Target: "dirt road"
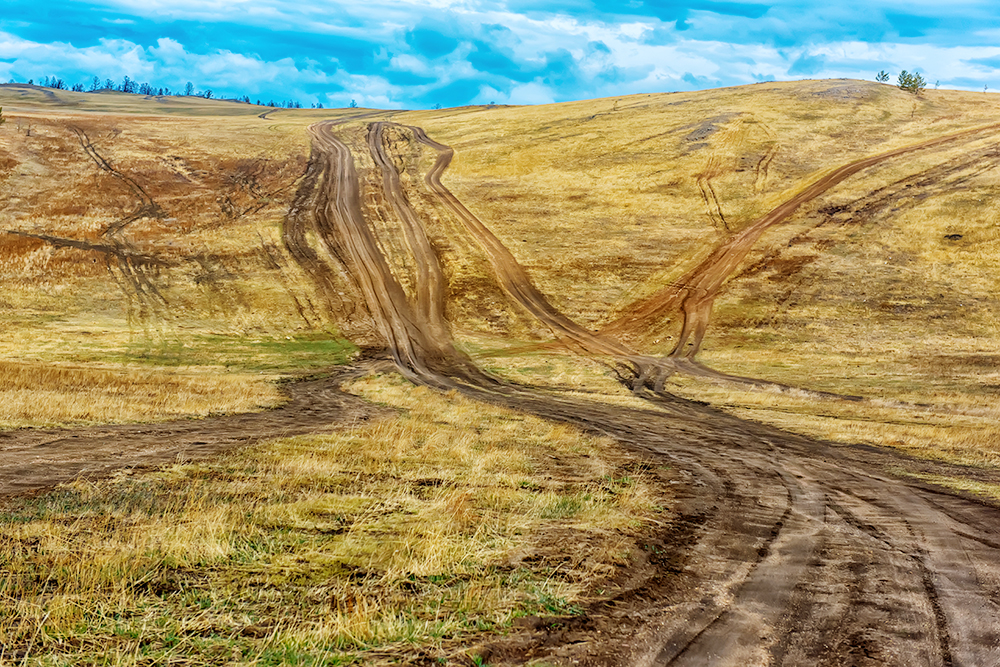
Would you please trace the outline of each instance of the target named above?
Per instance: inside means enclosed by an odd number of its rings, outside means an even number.
[[[155,466],[180,460],[193,460],[214,455],[231,448],[253,444],[265,439],[341,428],[385,414],[384,410],[339,390],[339,383],[359,370],[341,367],[328,378],[288,384],[289,401],[280,408],[259,413],[174,421],[155,424],[141,424],[72,429],[24,429],[0,432],[0,497],[37,491],[80,477],[99,477],[118,469]]]
[[[917,143],[846,164],[823,175],[798,193],[720,244],[700,263],[684,276],[656,293],[624,307],[621,315],[602,330],[605,335],[643,335],[654,331],[664,316],[679,311],[684,315],[682,329],[671,356],[693,359],[700,347],[709,323],[714,302],[726,280],[736,271],[764,232],[787,219],[804,204],[816,198],[853,175],[882,162],[917,151],[929,149],[1000,131],[1000,123],[972,129]]]
[[[509,385],[470,371],[464,358],[458,375],[453,370],[457,353],[451,340],[426,341],[435,325],[411,306],[422,298],[407,295],[390,272],[359,209],[347,206],[353,221],[336,229],[358,238],[337,238],[335,243],[358,250],[350,259],[364,274],[372,312],[384,313],[387,338],[404,375],[437,386],[450,386],[474,398],[501,404],[605,434],[685,471],[690,481],[682,495],[681,519],[666,531],[663,549],[671,552],[672,581],[666,593],[661,580],[590,611],[592,626],[564,639],[575,643],[560,652],[509,639],[510,661],[546,653],[597,664],[722,665],[771,664],[856,664],[971,665],[1000,664],[1000,510],[878,474],[887,462],[857,449],[843,450],[734,418],[645,388],[638,391],[655,406],[647,410],[624,409]],[[482,246],[505,289],[534,314],[589,351],[631,355],[624,346],[581,329],[547,303],[499,241],[439,183],[452,151],[410,127],[415,141],[434,147],[440,156],[424,181]],[[360,186],[346,145],[332,136],[332,126],[315,127],[316,142],[336,156],[337,173],[326,182],[332,197],[356,197]],[[403,201],[399,180],[385,170],[395,169],[375,128],[367,143],[382,174],[367,186],[382,189],[387,200]],[[813,195],[887,156],[883,155],[836,170],[772,215],[782,217]],[[419,234],[410,211],[400,217],[408,235]],[[627,622],[615,612],[617,605],[643,622]],[[503,661],[505,643],[499,642],[495,654]],[[433,261],[434,254],[424,251],[418,261]],[[435,358],[419,357],[424,349],[434,349]],[[896,458],[892,464],[905,468],[909,463]],[[413,340],[399,340],[415,330]],[[635,603],[645,593],[646,605]]]
[[[398,175],[398,162],[381,123],[366,126],[362,141],[375,167],[360,171],[338,125],[330,121],[311,127],[314,149],[309,172],[285,229],[291,252],[319,283],[344,279],[351,283],[398,370],[412,381],[510,407],[612,437],[649,457],[650,466],[668,466],[679,473],[677,518],[651,538],[644,553],[635,555],[634,577],[574,618],[544,620],[491,642],[489,664],[520,664],[535,657],[566,664],[619,665],[1000,665],[1000,509],[888,475],[887,469],[959,474],[946,466],[906,459],[867,448],[836,447],[752,423],[656,391],[643,381],[634,386],[648,408],[628,408],[515,385],[488,375],[455,347],[443,311],[443,273],[439,257],[406,190]],[[375,409],[337,391],[337,378],[292,385],[292,402],[268,413],[149,426],[129,426],[69,431],[21,431],[0,435],[0,493],[18,493],[75,476],[199,455],[256,439],[333,427],[339,418],[367,418]],[[501,283],[527,309],[587,354],[643,358],[610,338],[587,331],[553,308],[495,236],[439,182],[452,153],[417,128],[402,128],[415,143],[438,150],[438,159],[423,183],[464,226],[489,258]],[[403,244],[381,243],[363,193],[385,202]],[[405,288],[384,252],[404,247],[422,279]],[[127,454],[118,449],[122,441],[139,444]],[[985,481],[1000,482],[997,474],[978,472]]]

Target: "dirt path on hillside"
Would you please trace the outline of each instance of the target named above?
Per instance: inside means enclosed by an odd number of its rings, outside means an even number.
[[[477,216],[470,211],[440,180],[454,157],[454,149],[431,139],[420,127],[391,124],[412,133],[416,141],[434,150],[438,155],[433,166],[425,173],[424,181],[428,189],[445,209],[450,212],[480,248],[487,259],[501,288],[528,313],[545,325],[562,344],[579,354],[613,359],[618,365],[619,376],[628,377],[635,387],[648,386],[661,391],[665,380],[677,369],[673,361],[638,353],[614,338],[585,328],[554,307],[545,295],[535,286],[527,272],[508,249]],[[404,196],[396,192],[400,188],[398,180],[394,182],[383,182],[387,197],[396,198]],[[380,127],[389,123],[377,123]]]
[[[1000,130],[1000,123],[984,127],[975,128],[910,145],[843,165],[822,176],[803,190],[729,238],[686,275],[657,292],[622,308],[620,316],[602,329],[601,333],[614,336],[629,335],[641,336],[654,330],[666,315],[679,311],[684,315],[682,329],[671,356],[692,359],[700,348],[710,320],[714,301],[726,280],[735,272],[764,232],[770,228],[786,220],[799,208],[860,171],[890,159],[921,150],[925,150]]]
[[[627,408],[511,384],[486,374],[454,346],[443,312],[440,259],[398,176],[397,162],[384,137],[386,126],[370,125],[362,142],[375,166],[359,173],[354,157],[333,121],[312,125],[313,157],[285,235],[306,270],[324,273],[317,281],[349,280],[400,371],[412,381],[567,423],[611,437],[678,473],[676,519],[659,529],[610,593],[572,618],[529,619],[522,629],[488,643],[488,664],[522,664],[530,659],[584,665],[1000,665],[1000,509],[888,475],[887,469],[959,476],[967,471],[860,447],[838,447],[740,420],[715,409],[654,391],[643,381],[634,386],[649,408]],[[336,389],[346,375],[289,385],[291,400],[286,406],[265,413],[147,425],[0,433],[0,494],[22,493],[74,477],[201,456],[267,438],[339,427],[377,414],[380,410]],[[583,329],[560,313],[531,285],[525,272],[483,223],[470,214],[466,224],[519,302],[588,354],[633,355],[621,344]],[[426,279],[407,290],[393,270],[364,205],[364,193],[386,200],[412,264]],[[458,217],[467,209],[439,182],[452,152],[416,128],[403,128],[439,155],[424,184]],[[979,471],[980,480],[1000,483],[1000,474]]]
[[[418,358],[434,323],[420,318],[419,296],[408,296],[390,271],[362,218],[338,230],[361,238],[335,241],[362,250],[351,259],[372,283],[370,310],[404,318],[405,328],[386,321],[383,328],[419,333],[393,354],[403,373],[417,381],[455,388],[470,397],[511,407],[609,436],[680,468],[690,480],[681,493],[680,518],[664,531],[662,545],[668,569],[653,567],[649,578],[587,611],[586,622],[573,621],[559,628],[554,647],[552,625],[541,624],[493,645],[490,661],[518,663],[537,656],[592,664],[655,665],[855,664],[1000,665],[1000,510],[878,474],[886,465],[885,455],[842,449],[739,420],[715,410],[641,388],[640,393],[661,409],[627,409],[507,384],[468,370],[471,362],[455,351],[451,340],[436,341],[434,358]],[[439,183],[452,152],[413,127],[414,139],[437,150],[440,158],[424,180],[481,244],[507,290],[542,320],[562,328],[584,349],[607,339],[578,331],[538,293],[505,247]],[[339,173],[327,182],[331,197],[355,197],[361,187],[345,144],[332,136],[332,126],[313,130],[318,143],[335,153]],[[387,200],[404,201],[398,179],[384,171],[396,168],[374,130],[367,144],[382,175],[368,186],[382,189]],[[863,162],[835,171],[824,181],[826,187],[867,165]],[[812,187],[782,210],[791,211],[818,189]],[[419,223],[409,212],[400,217],[404,228]],[[610,343],[604,354],[621,354],[623,348]],[[899,457],[888,460],[904,469],[909,463]],[[456,358],[462,358],[460,374],[454,372]],[[421,259],[432,262],[436,255],[426,252]]]

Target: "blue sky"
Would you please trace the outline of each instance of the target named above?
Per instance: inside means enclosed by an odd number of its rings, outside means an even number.
[[[1000,88],[1000,6],[993,0],[953,0],[947,3],[922,0],[780,0],[768,3],[749,0],[412,0],[339,0],[4,0],[0,14],[0,81],[36,79],[53,75],[75,84],[96,76],[121,80],[123,76],[180,91],[187,81],[223,96],[249,95],[253,99],[297,99],[305,105],[346,106],[353,98],[361,107],[422,108],[480,103],[532,104],[637,93],[700,89],[773,80],[846,77],[870,79],[882,68],[895,75],[902,69],[920,72],[933,85],[974,90]]]

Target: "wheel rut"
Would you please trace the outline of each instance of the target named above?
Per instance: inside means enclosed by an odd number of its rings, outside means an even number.
[[[984,559],[977,563],[932,555],[945,547],[923,525],[949,535],[946,541],[954,545],[960,525],[934,512],[922,498],[922,490],[853,466],[828,445],[728,419],[700,406],[666,400],[673,414],[608,408],[530,391],[494,388],[488,399],[606,434],[639,448],[668,455],[673,462],[712,482],[692,487],[681,513],[707,515],[688,547],[685,576],[701,584],[696,597],[672,601],[664,609],[664,621],[632,645],[634,650],[622,664],[800,664],[797,656],[816,655],[833,640],[846,651],[859,650],[857,664],[884,664],[902,656],[914,656],[912,664],[969,664],[993,659],[1000,640],[1000,616],[994,611],[972,632],[956,630],[955,625],[969,627],[968,608],[987,609],[992,602],[981,593],[977,570],[998,568]],[[575,330],[532,285],[526,274],[490,232],[439,181],[454,152],[410,127],[419,142],[434,147],[440,155],[424,182],[459,217],[489,256],[506,290],[534,314],[566,332]],[[982,129],[883,154],[839,168],[778,210],[767,224],[773,224],[808,200],[864,168],[911,151],[951,142],[986,131]],[[848,609],[860,610],[849,623],[834,628],[828,621],[815,636],[800,636],[786,619],[797,617],[803,626],[822,620],[823,608],[807,606],[803,590],[829,593],[847,587]],[[577,346],[591,353],[640,356],[605,335],[574,333]],[[828,518],[839,514],[826,500],[838,495],[846,523],[831,523]],[[942,577],[967,594],[966,598],[942,594]],[[855,564],[846,568],[820,568],[823,560]],[[781,638],[794,635],[797,640],[780,645]],[[481,394],[475,387],[465,387],[467,395]]]
[[[682,331],[670,356],[693,358],[698,352],[708,327],[714,302],[726,281],[740,266],[765,231],[785,221],[801,207],[857,173],[883,162],[909,154],[977,138],[1000,130],[1000,124],[994,124],[927,140],[849,163],[827,172],[796,194],[738,232],[730,235],[700,263],[685,275],[654,294],[625,306],[618,317],[603,328],[601,333],[611,336],[629,335],[641,337],[653,331],[665,316],[679,310],[683,316]]]

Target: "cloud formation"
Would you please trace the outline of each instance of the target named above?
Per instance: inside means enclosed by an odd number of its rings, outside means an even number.
[[[764,80],[841,77],[870,78],[879,70],[921,72],[930,83],[969,89],[1000,88],[1000,11],[991,1],[961,0],[945,5],[919,0],[844,0],[835,4],[810,0],[631,0],[558,0],[542,3],[526,0],[372,0],[361,4],[324,0],[98,0],[6,0],[0,23],[0,79],[24,81],[55,75],[71,83],[124,76],[181,91],[188,80],[199,90],[212,89],[216,94],[345,106],[352,100],[363,106],[413,108],[495,102],[521,104],[743,84]]]

